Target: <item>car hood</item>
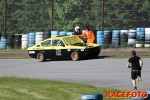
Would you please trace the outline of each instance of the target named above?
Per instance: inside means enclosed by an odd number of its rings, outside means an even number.
[[[67,46],[68,48],[73,49],[80,49],[91,48],[100,47],[100,44],[96,44],[92,43],[93,44],[86,44],[82,46]]]

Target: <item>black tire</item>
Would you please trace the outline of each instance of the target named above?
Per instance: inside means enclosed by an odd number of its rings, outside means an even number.
[[[74,61],[76,61],[80,59],[79,53],[77,52],[72,52],[71,55],[71,59]]]
[[[136,39],[136,37],[128,36],[128,39]]]
[[[21,45],[14,45],[14,49],[20,49],[21,47]]]
[[[43,53],[38,53],[37,56],[37,60],[40,62],[44,62],[45,61],[45,57]]]
[[[8,40],[13,40],[14,39],[14,35],[12,34],[8,34],[7,37]]]

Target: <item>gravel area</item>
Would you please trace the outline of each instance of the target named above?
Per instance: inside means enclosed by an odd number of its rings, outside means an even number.
[[[102,56],[131,56],[131,51],[134,50],[135,50],[138,56],[150,56],[150,49],[136,49],[131,48],[127,49],[106,49],[105,51],[103,48],[100,54]]]

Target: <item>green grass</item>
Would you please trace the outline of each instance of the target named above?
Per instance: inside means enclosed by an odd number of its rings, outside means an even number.
[[[31,57],[27,56],[0,56],[0,59],[31,59]]]
[[[117,100],[115,99],[106,99],[105,96],[105,92],[108,91],[112,92],[115,91],[120,91],[120,90],[109,88],[99,88],[92,86],[83,84],[79,84],[63,82],[46,80],[32,79],[25,78],[9,77],[0,77],[0,100],[81,100],[81,96],[84,94],[88,94],[95,93],[103,94],[103,100]]]
[[[27,50],[25,49],[8,49],[10,50],[4,49],[0,49],[0,52],[27,52]]]

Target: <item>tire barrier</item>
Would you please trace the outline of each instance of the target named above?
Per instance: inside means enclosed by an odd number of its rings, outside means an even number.
[[[21,42],[22,40],[21,44],[21,48],[24,49],[28,47],[28,34],[22,34]]]
[[[59,35],[59,31],[51,31],[51,37],[55,37]]]
[[[97,39],[97,44],[100,44],[102,49],[103,47],[104,49],[104,31],[97,31],[96,35]]]
[[[2,33],[1,37],[0,41],[1,39],[0,44],[0,49],[6,49],[7,45],[6,47],[7,43],[7,36],[3,34]]]
[[[119,47],[120,39],[120,30],[113,30],[112,33],[112,48],[118,48]]]
[[[18,49],[21,48],[21,39],[22,35],[18,34],[14,34],[14,49]]]
[[[31,32],[29,33],[28,34],[28,47],[30,47],[34,45],[35,45],[35,32]]]
[[[86,94],[81,96],[81,100],[103,100],[103,95],[101,94]]]
[[[131,30],[129,30],[128,39],[128,47],[132,47],[135,46],[136,42],[136,30],[129,29]]]
[[[65,31],[60,31],[59,34],[59,36],[67,35],[67,32]]]
[[[43,35],[43,40],[50,38],[50,32],[44,32]]]
[[[150,47],[150,28],[145,28],[145,42],[144,47]]]
[[[7,37],[7,49],[15,48],[14,47],[14,35],[12,34],[8,34]]]
[[[132,47],[134,46],[138,48],[139,47],[150,47],[150,28],[136,28],[136,30],[131,29],[129,30],[112,30],[96,31],[96,43],[100,44],[102,49],[105,48],[109,48],[111,46],[113,48],[120,47],[118,46],[125,47]],[[55,37],[61,35],[72,35],[73,32],[59,31],[55,30],[57,31],[45,32],[31,32],[27,34],[10,34],[6,35],[0,34],[0,49],[8,49],[13,48],[17,49],[20,48],[24,49],[31,46],[35,45],[35,43],[37,43],[43,40],[51,37]],[[83,41],[86,41],[86,37],[82,38]],[[82,32],[84,31],[83,29]],[[21,36],[21,41],[20,39]]]
[[[120,30],[120,46],[122,47],[126,47],[127,46],[128,38],[129,30]]]
[[[148,93],[148,97],[147,100],[150,100],[150,90],[148,90],[147,93]]]
[[[108,30],[105,30],[104,33],[104,48],[109,48],[110,44],[111,46],[112,36],[112,31]]]
[[[35,33],[36,35],[35,40],[35,44],[36,44],[42,41],[43,40],[43,36],[44,32],[37,32]]]
[[[73,32],[67,32],[67,35],[72,35]]]
[[[136,31],[136,47],[144,47],[145,35],[145,28],[137,28]]]

